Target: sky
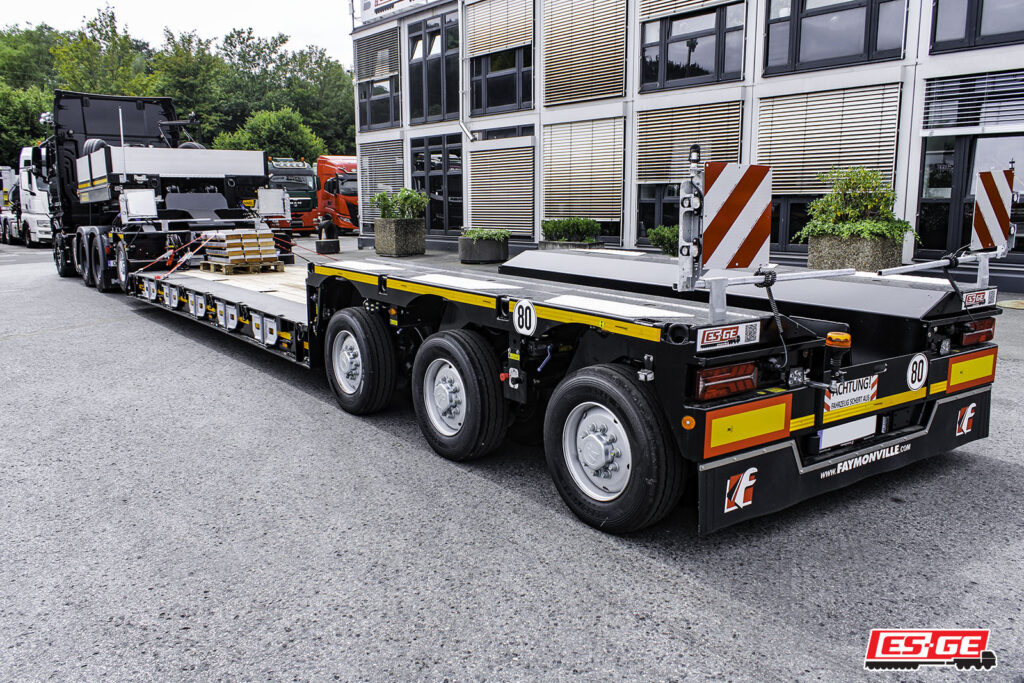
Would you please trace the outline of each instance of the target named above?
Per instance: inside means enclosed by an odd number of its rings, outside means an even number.
[[[148,42],[156,49],[163,43],[163,30],[165,26],[177,33],[195,30],[201,37],[219,39],[232,29],[252,27],[255,34],[266,37],[280,33],[290,36],[289,49],[296,50],[312,45],[324,48],[330,56],[351,68],[352,54],[350,4],[348,0],[303,3],[260,0],[249,0],[245,2],[224,2],[216,0],[174,0],[162,3],[136,0],[81,1],[55,0],[21,3],[8,0],[0,12],[0,25],[45,23],[60,30],[76,29],[81,27],[85,19],[94,17],[99,9],[108,4],[115,12],[119,23],[134,37]]]

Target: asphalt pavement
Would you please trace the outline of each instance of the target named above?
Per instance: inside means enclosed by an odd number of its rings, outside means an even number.
[[[56,276],[48,251],[2,245],[0,257],[0,679],[259,679],[428,680],[448,679],[942,680],[1024,680],[1024,450],[1020,436],[1024,379],[1024,310],[1007,310],[998,320],[999,357],[991,438],[706,538],[697,537],[694,504],[683,504],[654,529],[620,538],[584,526],[563,505],[546,473],[541,450],[510,443],[485,460],[462,466],[444,461],[424,444],[405,394],[382,414],[360,419],[339,410],[323,377],[166,312]],[[863,671],[863,658],[872,627],[988,627],[999,664],[993,672],[924,671],[894,675]]]

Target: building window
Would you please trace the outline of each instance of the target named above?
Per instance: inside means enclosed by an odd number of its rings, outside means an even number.
[[[411,124],[458,118],[459,106],[459,30],[456,12],[411,24],[409,28],[409,80],[410,118]]]
[[[642,28],[642,65],[641,92],[679,87],[711,82],[740,79],[742,75],[743,35],[745,4],[741,2],[702,12],[675,16],[645,23]]]
[[[933,4],[933,14],[931,44],[931,53],[959,50],[1003,44],[1024,42],[1024,14],[1019,0],[936,0]]]
[[[412,161],[412,176],[413,188],[427,193],[430,200],[427,212],[427,225],[429,230],[437,234],[459,234],[463,225],[462,141],[460,133],[424,138],[415,138],[410,141]]]
[[[905,0],[769,0],[765,75],[896,58],[901,57],[904,33]]]
[[[639,186],[638,211],[638,241],[647,242],[648,231],[659,226],[679,226],[679,184],[643,184]]]
[[[530,124],[528,125],[514,126],[490,129],[483,132],[483,140],[503,139],[517,137],[530,136],[534,136],[534,125]]]
[[[401,125],[399,82],[398,75],[382,79],[364,82],[359,84],[359,97],[360,131],[394,127]]]
[[[505,50],[473,58],[471,62],[471,90],[472,104],[471,111],[474,116],[533,108],[532,90],[532,46],[524,46]]]
[[[807,252],[807,244],[798,240],[797,235],[810,220],[808,210],[809,204],[817,197],[811,196],[775,196],[772,203],[771,230],[771,248],[776,251],[789,252]]]

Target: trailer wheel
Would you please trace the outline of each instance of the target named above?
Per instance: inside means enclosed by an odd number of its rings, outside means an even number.
[[[375,412],[385,407],[393,396],[397,375],[397,360],[390,333],[383,319],[358,307],[350,307],[335,313],[328,324],[324,350],[326,374],[339,404],[346,412],[361,415]]]
[[[53,256],[55,265],[57,272],[60,277],[70,277],[76,274],[75,269],[68,252],[62,235],[56,234],[53,240]]]
[[[93,250],[94,239],[90,239],[88,235],[83,233],[79,235],[81,264],[82,270],[83,283],[88,287],[95,287],[96,283],[94,277],[95,272],[93,262],[95,258]]]
[[[70,243],[69,247],[71,255],[71,260],[76,272],[79,276],[84,277],[85,268],[85,264],[81,250],[81,235],[77,234],[70,236]]]
[[[484,455],[501,444],[509,423],[508,405],[504,398],[498,361],[494,350],[481,334],[468,330],[453,330],[432,335],[423,342],[414,360],[412,375],[412,397],[420,428],[431,447],[441,456],[454,461],[467,461]]]
[[[109,274],[103,240],[100,236],[96,236],[92,243],[93,247],[90,262],[92,268],[94,284],[99,292],[104,293],[110,292],[114,289],[114,285]]]
[[[117,283],[121,290],[126,293],[129,291],[129,283],[128,279],[130,264],[127,255],[127,251],[124,242],[118,242],[116,249],[116,271]]]
[[[620,365],[599,365],[579,370],[562,381],[551,398],[545,420],[545,451],[549,471],[560,494],[571,510],[587,524],[612,533],[625,533],[638,530],[655,523],[665,516],[681,497],[684,481],[684,463],[674,447],[666,424],[652,390],[637,380],[633,371]]]

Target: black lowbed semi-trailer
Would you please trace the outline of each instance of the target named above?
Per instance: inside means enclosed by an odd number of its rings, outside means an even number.
[[[657,522],[680,500],[688,477],[696,477],[700,532],[709,533],[987,436],[997,349],[993,343],[995,300],[981,297],[967,309],[948,283],[920,283],[906,278],[861,276],[844,279],[850,301],[899,299],[905,304],[883,315],[864,310],[856,320],[832,303],[813,308],[815,316],[799,315],[782,302],[780,316],[756,308],[730,308],[724,316],[712,316],[708,304],[666,295],[638,295],[609,289],[430,264],[430,259],[397,261],[355,258],[281,273],[229,277],[197,272],[136,272],[129,275],[129,294],[309,367],[322,367],[342,409],[367,415],[387,405],[401,376],[409,377],[417,420],[428,443],[441,456],[461,462],[482,456],[500,444],[508,433],[542,436],[550,475],[566,504],[586,523],[613,533],[633,531]],[[808,290],[823,290],[822,280],[805,280]],[[909,337],[891,334],[893,328],[918,330]]]
[[[267,187],[266,156],[262,152],[208,150],[187,136],[187,128],[198,124],[193,118],[178,121],[172,98],[100,95],[57,90],[54,94],[52,118],[53,134],[47,141],[46,162],[36,162],[35,173],[53,177],[53,252],[56,269],[63,278],[80,274],[85,284],[107,291],[119,286],[126,291],[128,273],[172,252],[189,254],[181,248],[205,230],[252,228],[258,221],[252,210],[259,188]],[[131,192],[152,192],[153,208],[142,220],[126,219],[133,209],[124,202]],[[291,230],[275,230],[281,252],[290,252]]]

